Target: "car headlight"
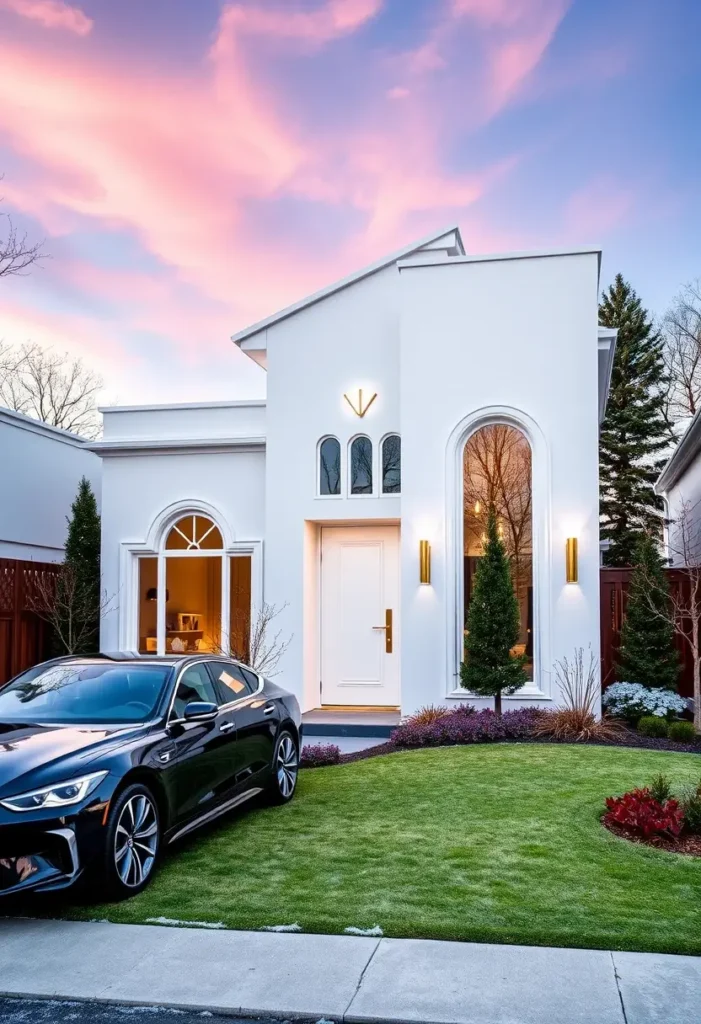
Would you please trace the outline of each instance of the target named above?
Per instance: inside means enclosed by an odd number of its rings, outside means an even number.
[[[27,811],[46,808],[60,808],[79,803],[95,789],[109,772],[101,771],[38,789],[0,800],[0,805],[12,811]]]

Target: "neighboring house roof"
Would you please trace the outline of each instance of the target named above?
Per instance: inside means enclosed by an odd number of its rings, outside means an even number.
[[[91,443],[88,439],[69,431],[51,425],[22,413],[0,406],[0,423],[5,423],[14,427],[48,437],[54,440],[81,448],[86,447]]]
[[[302,310],[309,307],[367,277],[419,251],[443,251],[450,255],[466,255],[459,228],[454,225],[411,244],[383,258],[258,322],[233,335],[231,339],[245,351],[249,351],[254,348],[265,348],[265,344],[252,344],[255,336]]]
[[[689,422],[674,451],[662,471],[655,484],[655,490],[657,494],[661,495],[668,491],[684,474],[701,450],[701,408]]]
[[[618,329],[598,326],[598,366],[599,388],[599,423],[603,422],[610,388],[611,377],[613,368]]]

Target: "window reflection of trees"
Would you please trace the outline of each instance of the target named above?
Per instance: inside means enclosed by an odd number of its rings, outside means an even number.
[[[373,490],[372,443],[368,437],[363,436],[355,438],[351,446],[351,494],[371,494]]]
[[[490,424],[476,431],[466,442],[464,453],[463,496],[464,524],[464,553],[472,572],[482,552],[489,507],[493,505],[497,515],[500,535],[510,559],[512,578],[521,613],[521,640],[529,657],[532,651],[532,573],[532,457],[530,445],[522,431],[507,424]],[[466,600],[469,595],[466,585]]]
[[[320,494],[325,495],[340,495],[340,444],[338,440],[330,437],[323,440],[320,446]]]
[[[382,490],[385,494],[401,492],[401,440],[399,435],[391,435],[385,438],[382,447]]]

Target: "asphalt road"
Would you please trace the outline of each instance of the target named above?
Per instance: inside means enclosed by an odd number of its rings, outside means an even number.
[[[148,1006],[111,1006],[86,1002],[0,998],[0,1024],[231,1024],[232,1018],[219,1016],[206,1011],[195,1012]],[[248,1021],[239,1019],[235,1024],[282,1024],[274,1021],[252,1020]]]

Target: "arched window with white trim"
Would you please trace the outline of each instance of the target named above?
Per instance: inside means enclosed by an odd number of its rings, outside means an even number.
[[[350,449],[350,495],[371,495],[373,491],[373,448],[371,439],[364,435],[360,435],[351,442]]]
[[[397,494],[401,492],[401,437],[397,434],[392,434],[385,437],[382,443],[381,454],[382,494]]]
[[[332,435],[322,439],[319,445],[318,492],[320,496],[338,496],[341,492],[341,448],[338,439]]]
[[[248,660],[251,610],[252,555],[225,549],[221,527],[207,514],[194,510],[181,515],[163,530],[156,555],[138,557],[138,651],[145,654],[188,654],[202,652],[228,655],[244,661]]]

